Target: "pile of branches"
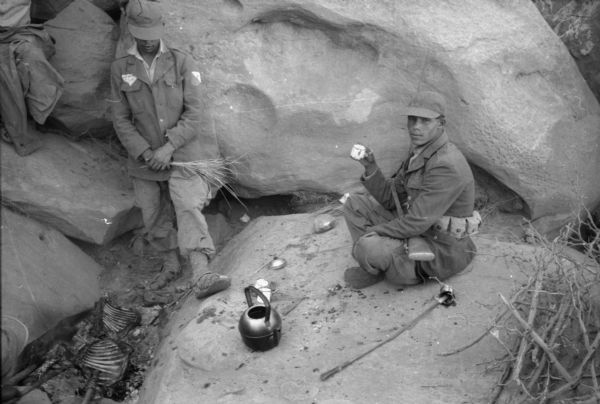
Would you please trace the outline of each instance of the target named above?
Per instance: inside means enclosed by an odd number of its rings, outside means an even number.
[[[597,264],[588,253],[586,258],[573,252],[571,243],[580,236],[566,233],[551,242],[539,236],[533,264],[535,271],[529,278],[528,282],[508,299],[500,294],[504,309],[488,331],[508,350],[503,373],[490,403],[507,402],[505,396],[517,393],[518,400],[511,396],[508,402],[533,403],[600,403],[600,310],[600,276]],[[507,336],[500,338],[500,330]]]

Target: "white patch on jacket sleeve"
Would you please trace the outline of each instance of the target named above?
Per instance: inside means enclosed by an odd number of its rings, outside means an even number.
[[[199,72],[197,71],[192,71],[192,85],[196,86],[200,84],[201,82],[201,76]]]
[[[123,74],[122,76],[122,80],[130,86],[132,86],[135,82],[137,79],[137,77],[132,74]]]

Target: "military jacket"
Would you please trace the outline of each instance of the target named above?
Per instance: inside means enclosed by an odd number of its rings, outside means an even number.
[[[129,155],[128,167],[130,175],[151,180],[164,180],[169,178],[170,171],[151,171],[141,159],[142,154],[148,147],[155,151],[169,140],[175,148],[173,155],[173,161],[185,162],[218,157],[218,146],[215,138],[209,130],[202,130],[206,124],[205,114],[201,92],[201,77],[195,66],[191,57],[175,49],[171,49],[158,59],[153,80],[149,81],[142,62],[131,54],[114,61],[111,67],[111,108],[114,127],[119,138]]]
[[[404,239],[420,235],[426,239],[436,256],[435,260],[420,263],[427,276],[434,276],[443,279],[465,268],[475,255],[475,246],[467,235],[459,240],[446,231],[437,231],[433,225],[443,216],[463,218],[469,217],[473,214],[474,204],[474,179],[470,168],[465,158],[455,145],[449,142],[446,132],[432,140],[412,161],[406,158],[395,175],[387,180],[379,169],[368,177],[362,179],[363,184],[378,202],[388,210],[396,210],[391,190],[395,188],[405,212],[395,219],[372,227],[368,230],[383,236],[400,239]]]

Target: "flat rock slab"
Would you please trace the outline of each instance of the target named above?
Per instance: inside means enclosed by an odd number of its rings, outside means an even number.
[[[527,261],[524,257],[531,256],[533,248],[494,240],[482,236],[475,239],[479,253],[473,263],[462,273],[448,281],[456,292],[457,306],[448,308],[438,306],[410,329],[326,381],[319,381],[320,374],[367,351],[409,323],[426,309],[441,289],[435,280],[416,287],[402,289],[383,282],[360,291],[344,287],[343,269],[355,264],[350,255],[351,241],[342,218],[338,217],[336,226],[328,232],[315,234],[313,224],[315,214],[263,217],[253,222],[228,245],[212,264],[215,269],[233,276],[232,288],[201,302],[193,298],[185,302],[167,337],[158,352],[140,395],[140,403],[191,403],[202,397],[203,402],[222,403],[366,403],[485,403],[499,376],[497,363],[506,352],[495,339],[488,337],[468,349],[460,349],[483,334],[503,307],[498,294],[508,296],[526,277]],[[260,278],[270,280],[273,289],[272,304],[284,320],[280,345],[266,352],[253,352],[244,345],[237,327],[240,316],[247,307],[243,289]],[[270,269],[268,264],[275,257],[285,258],[287,265],[279,270]],[[453,350],[461,350],[456,355],[440,356]]]
[[[78,136],[107,137],[114,133],[110,116],[110,80],[110,67],[115,51],[118,34],[118,28],[114,21],[101,9],[102,5],[95,1],[75,0],[44,25],[56,42],[55,46],[56,52],[50,61],[65,80],[64,92],[51,115],[60,120]]]
[[[28,157],[19,157],[11,146],[7,146],[0,148],[0,158],[2,162],[1,184],[3,201],[36,219],[51,226],[68,236],[96,244],[104,244],[121,234],[141,225],[141,216],[134,206],[134,198],[132,186],[124,167],[124,159],[97,143],[87,141],[71,142],[62,136],[43,134],[44,147]]]
[[[19,215],[3,207],[2,211],[1,280],[1,298],[2,315],[16,318],[29,328],[29,343],[42,335],[64,318],[94,306],[101,294],[98,277],[102,271],[102,267],[56,230],[24,216]]]

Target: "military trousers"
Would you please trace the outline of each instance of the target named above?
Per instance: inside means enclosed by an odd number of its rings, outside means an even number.
[[[345,220],[353,241],[352,255],[363,270],[374,275],[383,272],[387,281],[397,285],[414,285],[422,282],[422,277],[417,275],[415,262],[409,259],[407,255],[405,240],[381,236],[367,230],[372,226],[388,222],[396,217],[394,211],[390,211],[381,206],[370,194],[351,194],[344,204],[343,211]]]
[[[211,187],[199,176],[186,174],[174,168],[168,181],[154,181],[132,177],[135,195],[136,205],[141,209],[144,227],[140,230],[138,235],[144,238],[156,251],[167,251],[179,248],[181,255],[188,256],[191,251],[201,251],[211,258],[215,253],[215,247],[208,230],[208,226],[202,210],[210,201],[212,197]]]

